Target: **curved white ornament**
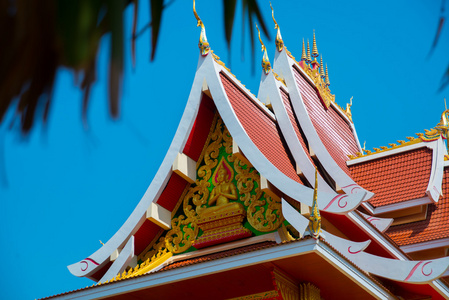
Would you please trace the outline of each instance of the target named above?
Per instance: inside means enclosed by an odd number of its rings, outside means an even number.
[[[312,207],[313,189],[304,186],[288,177],[273,165],[258,148],[253,142],[246,132],[235,113],[233,108],[228,98],[220,78],[221,71],[243,91],[247,90],[239,83],[232,80],[233,76],[226,70],[217,64],[212,64],[215,71],[215,77],[211,74],[206,74],[207,82],[215,104],[223,120],[232,136],[236,141],[242,151],[257,171],[270,181],[273,185],[293,199]],[[320,210],[335,213],[343,214],[353,210],[360,205],[366,196],[366,190],[361,190],[360,192],[351,195],[343,194],[331,194],[322,192],[318,196],[318,205]],[[247,96],[251,98],[255,103],[260,101],[248,92]],[[209,72],[211,70],[205,69]]]
[[[391,225],[394,220],[395,219],[389,218],[382,218],[365,214],[361,212],[357,212],[359,213],[369,222],[376,228],[380,231],[383,232],[385,232]]]

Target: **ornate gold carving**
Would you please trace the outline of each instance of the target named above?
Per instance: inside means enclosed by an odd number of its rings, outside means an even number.
[[[329,108],[331,102],[335,102],[335,95],[331,94],[330,90],[328,86],[323,79],[320,74],[318,68],[313,69],[308,66],[309,65],[304,64],[303,68],[306,74],[312,79],[321,99],[327,108]]]
[[[300,293],[298,300],[321,300],[320,291],[317,287],[310,283],[303,283],[299,285]]]
[[[282,299],[289,300],[295,300],[300,299],[299,296],[300,295],[298,286],[297,285],[294,280],[279,270],[275,268],[274,268],[272,272],[272,276],[276,290],[282,295]]]
[[[229,300],[254,300],[273,299],[279,297],[279,293],[275,290],[271,290],[273,291],[270,291],[254,294],[228,299]]]
[[[389,143],[390,148],[389,148],[385,146],[380,146],[380,150],[379,148],[373,148],[374,152],[367,150],[363,149],[363,151],[367,154],[363,154],[358,152],[356,156],[352,155],[348,155],[349,160],[350,159],[354,159],[380,153],[407,146],[423,142],[423,141],[427,141],[422,133],[417,133],[417,134],[419,138],[410,137],[406,137],[408,141],[400,140],[398,140],[399,145],[395,143]]]

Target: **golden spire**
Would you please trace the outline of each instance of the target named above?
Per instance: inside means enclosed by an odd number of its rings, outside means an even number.
[[[307,42],[307,62],[309,62],[310,64],[311,60],[310,49],[309,43],[309,39]]]
[[[260,32],[259,28],[258,27],[256,23],[256,26],[258,33],[259,40],[261,44],[262,48],[261,50],[264,52],[262,62],[262,68],[267,76],[271,69],[271,65],[267,54],[266,48],[261,39]]]
[[[280,53],[282,51],[284,47],[284,43],[282,39],[281,32],[280,34],[280,29],[274,17],[274,10],[270,1],[270,5],[272,12],[272,17],[275,24],[275,29],[277,29],[277,32],[275,42],[277,49]]]
[[[301,60],[303,61],[307,60],[307,54],[306,56],[305,45],[304,40],[303,38],[302,45],[302,53]]]
[[[196,18],[198,22],[197,23],[197,27],[200,26],[201,26],[201,32],[198,46],[199,46],[201,54],[201,55],[206,56],[210,51],[210,47],[208,41],[207,42],[206,31],[204,25],[202,21],[198,15],[195,8],[195,0],[193,0],[193,11]]]
[[[318,238],[321,232],[321,218],[320,213],[318,207],[317,201],[318,185],[317,169],[316,167],[315,178],[315,185],[313,199],[312,210],[311,214],[309,218],[310,222],[309,223],[309,228],[310,232],[314,238]]]
[[[323,79],[325,78],[324,66],[323,63],[322,54],[320,57],[320,74]]]
[[[330,84],[328,73],[328,68],[326,63],[325,78],[325,82],[328,87]]]
[[[313,33],[313,43],[312,52],[312,56],[316,62],[316,56],[317,58],[319,54],[317,48],[315,34],[315,30]]]

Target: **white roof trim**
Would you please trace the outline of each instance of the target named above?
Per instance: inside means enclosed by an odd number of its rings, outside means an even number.
[[[205,76],[216,106],[231,135],[236,141],[240,148],[247,158],[256,169],[275,186],[293,199],[312,207],[313,189],[306,187],[299,183],[288,177],[274,166],[255,145],[246,132],[235,113],[226,93],[220,78],[220,72],[224,71],[226,76],[232,81],[232,77],[226,74],[226,70],[221,66],[215,63],[206,61],[205,64],[212,64],[213,68],[206,69]],[[318,205],[321,210],[325,210],[334,213],[345,213],[354,209],[359,205],[366,195],[366,192],[362,191],[352,195],[336,195],[325,193],[318,194]]]
[[[358,158],[351,159],[346,162],[348,166],[357,164],[381,158],[408,151],[424,147],[427,147],[431,149],[435,149],[434,148],[431,143],[435,143],[433,142],[418,142],[420,143],[405,146],[372,154]]]
[[[204,63],[206,59],[200,55],[197,69],[194,80],[184,112],[179,125],[172,142],[163,161],[150,185],[142,198],[132,213],[118,231],[99,249],[94,253],[85,259],[68,266],[69,271],[74,275],[80,277],[88,277],[94,273],[108,262],[110,256],[116,249],[121,248],[126,244],[128,240],[140,227],[146,219],[146,212],[151,203],[157,200],[164,189],[172,173],[172,165],[177,155],[181,152],[188,138],[197,114],[201,99],[204,74],[204,69],[208,65]]]
[[[314,186],[315,176],[315,169],[299,140],[287,112],[281,95],[275,79],[272,73],[265,75],[262,71],[262,77],[259,92],[259,96],[264,98],[268,97],[271,103],[284,138],[297,165],[311,185]],[[336,195],[338,195],[319,174],[318,176],[318,187],[320,191]]]
[[[408,260],[408,258],[399,250],[394,246],[391,243],[383,234],[373,228],[373,225],[370,223],[362,216],[353,211],[353,212],[348,213],[348,217],[353,220],[355,224],[365,232],[372,238],[378,242],[382,248],[392,255],[396,258],[402,260]]]
[[[323,243],[318,243],[313,239],[306,240],[288,243],[276,246],[232,256],[175,269],[120,281],[109,284],[102,285],[71,293],[54,297],[57,299],[95,299],[128,293],[139,290],[199,277],[258,264],[265,262],[273,261],[299,255],[315,252],[336,267],[347,276],[352,279],[370,294],[379,299],[394,299],[394,297],[385,289],[374,281],[364,273],[353,267],[354,266],[329,247]]]
[[[442,184],[444,172],[444,158],[447,153],[447,151],[445,147],[441,137],[437,140],[432,142],[433,149],[432,162],[432,166],[431,173],[426,193],[436,204],[442,194]]]
[[[316,154],[322,165],[333,179],[342,189],[347,194],[351,194],[359,192],[366,192],[365,200],[372,198],[374,194],[364,189],[354,182],[355,181],[341,169],[333,159],[323,144],[312,123],[304,103],[293,73],[293,69],[295,66],[301,73],[301,68],[296,66],[296,62],[292,59],[284,51],[277,55],[276,56],[274,65],[278,72],[283,74],[287,85],[289,88],[289,92],[292,102],[293,109],[298,119],[301,123],[301,127],[311,147]]]
[[[401,246],[400,249],[406,253],[411,253],[426,250],[438,248],[443,247],[449,247],[449,238],[443,238],[445,239],[440,239],[427,242],[420,243],[409,245]]]
[[[364,208],[368,208],[369,212],[375,215],[380,214],[392,212],[409,208],[424,205],[433,203],[433,202],[429,197],[425,196],[425,197],[409,200],[397,203],[382,206],[374,208],[368,203],[363,203]]]

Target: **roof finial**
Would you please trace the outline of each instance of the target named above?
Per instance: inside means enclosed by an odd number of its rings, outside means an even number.
[[[347,103],[346,107],[345,112],[349,119],[352,121],[352,114],[351,109],[353,96],[351,96],[350,101],[350,103]]]
[[[325,80],[326,86],[329,86],[330,84],[328,73],[328,68],[326,63],[325,76]]]
[[[309,39],[307,42],[307,62],[310,63],[311,61],[310,48],[309,43]]]
[[[208,41],[207,42],[206,31],[204,25],[202,21],[198,15],[195,8],[195,0],[193,0],[193,11],[196,18],[198,22],[197,23],[197,27],[200,26],[201,26],[201,32],[198,46],[199,46],[201,54],[201,55],[206,56],[210,51],[210,47]]]
[[[282,51],[284,47],[284,43],[282,39],[281,32],[280,34],[280,29],[274,17],[274,10],[270,1],[270,5],[272,12],[272,17],[275,24],[275,29],[277,29],[277,32],[275,42],[277,49],[280,53]]]
[[[312,56],[314,59],[314,61],[316,61],[316,57],[320,56],[319,55],[317,48],[315,35],[315,31],[313,31],[313,43],[312,52]]]
[[[320,57],[320,74],[323,79],[325,78],[324,66],[323,63],[322,54]]]
[[[306,61],[307,59],[307,57],[305,47],[305,43],[303,38],[302,45],[302,54],[301,59],[302,61]]]
[[[445,110],[447,110],[446,99],[447,98],[444,98]]]
[[[309,225],[310,232],[314,238],[318,238],[321,232],[321,218],[317,203],[318,183],[318,174],[317,169],[316,167],[315,178],[315,185],[313,198],[312,211],[310,216],[309,219],[310,220]]]
[[[271,65],[267,54],[266,48],[264,45],[264,44],[261,39],[260,32],[259,28],[258,27],[256,23],[256,26],[258,33],[259,40],[262,46],[262,51],[264,52],[262,62],[262,67],[266,75],[268,75],[271,69]]]

